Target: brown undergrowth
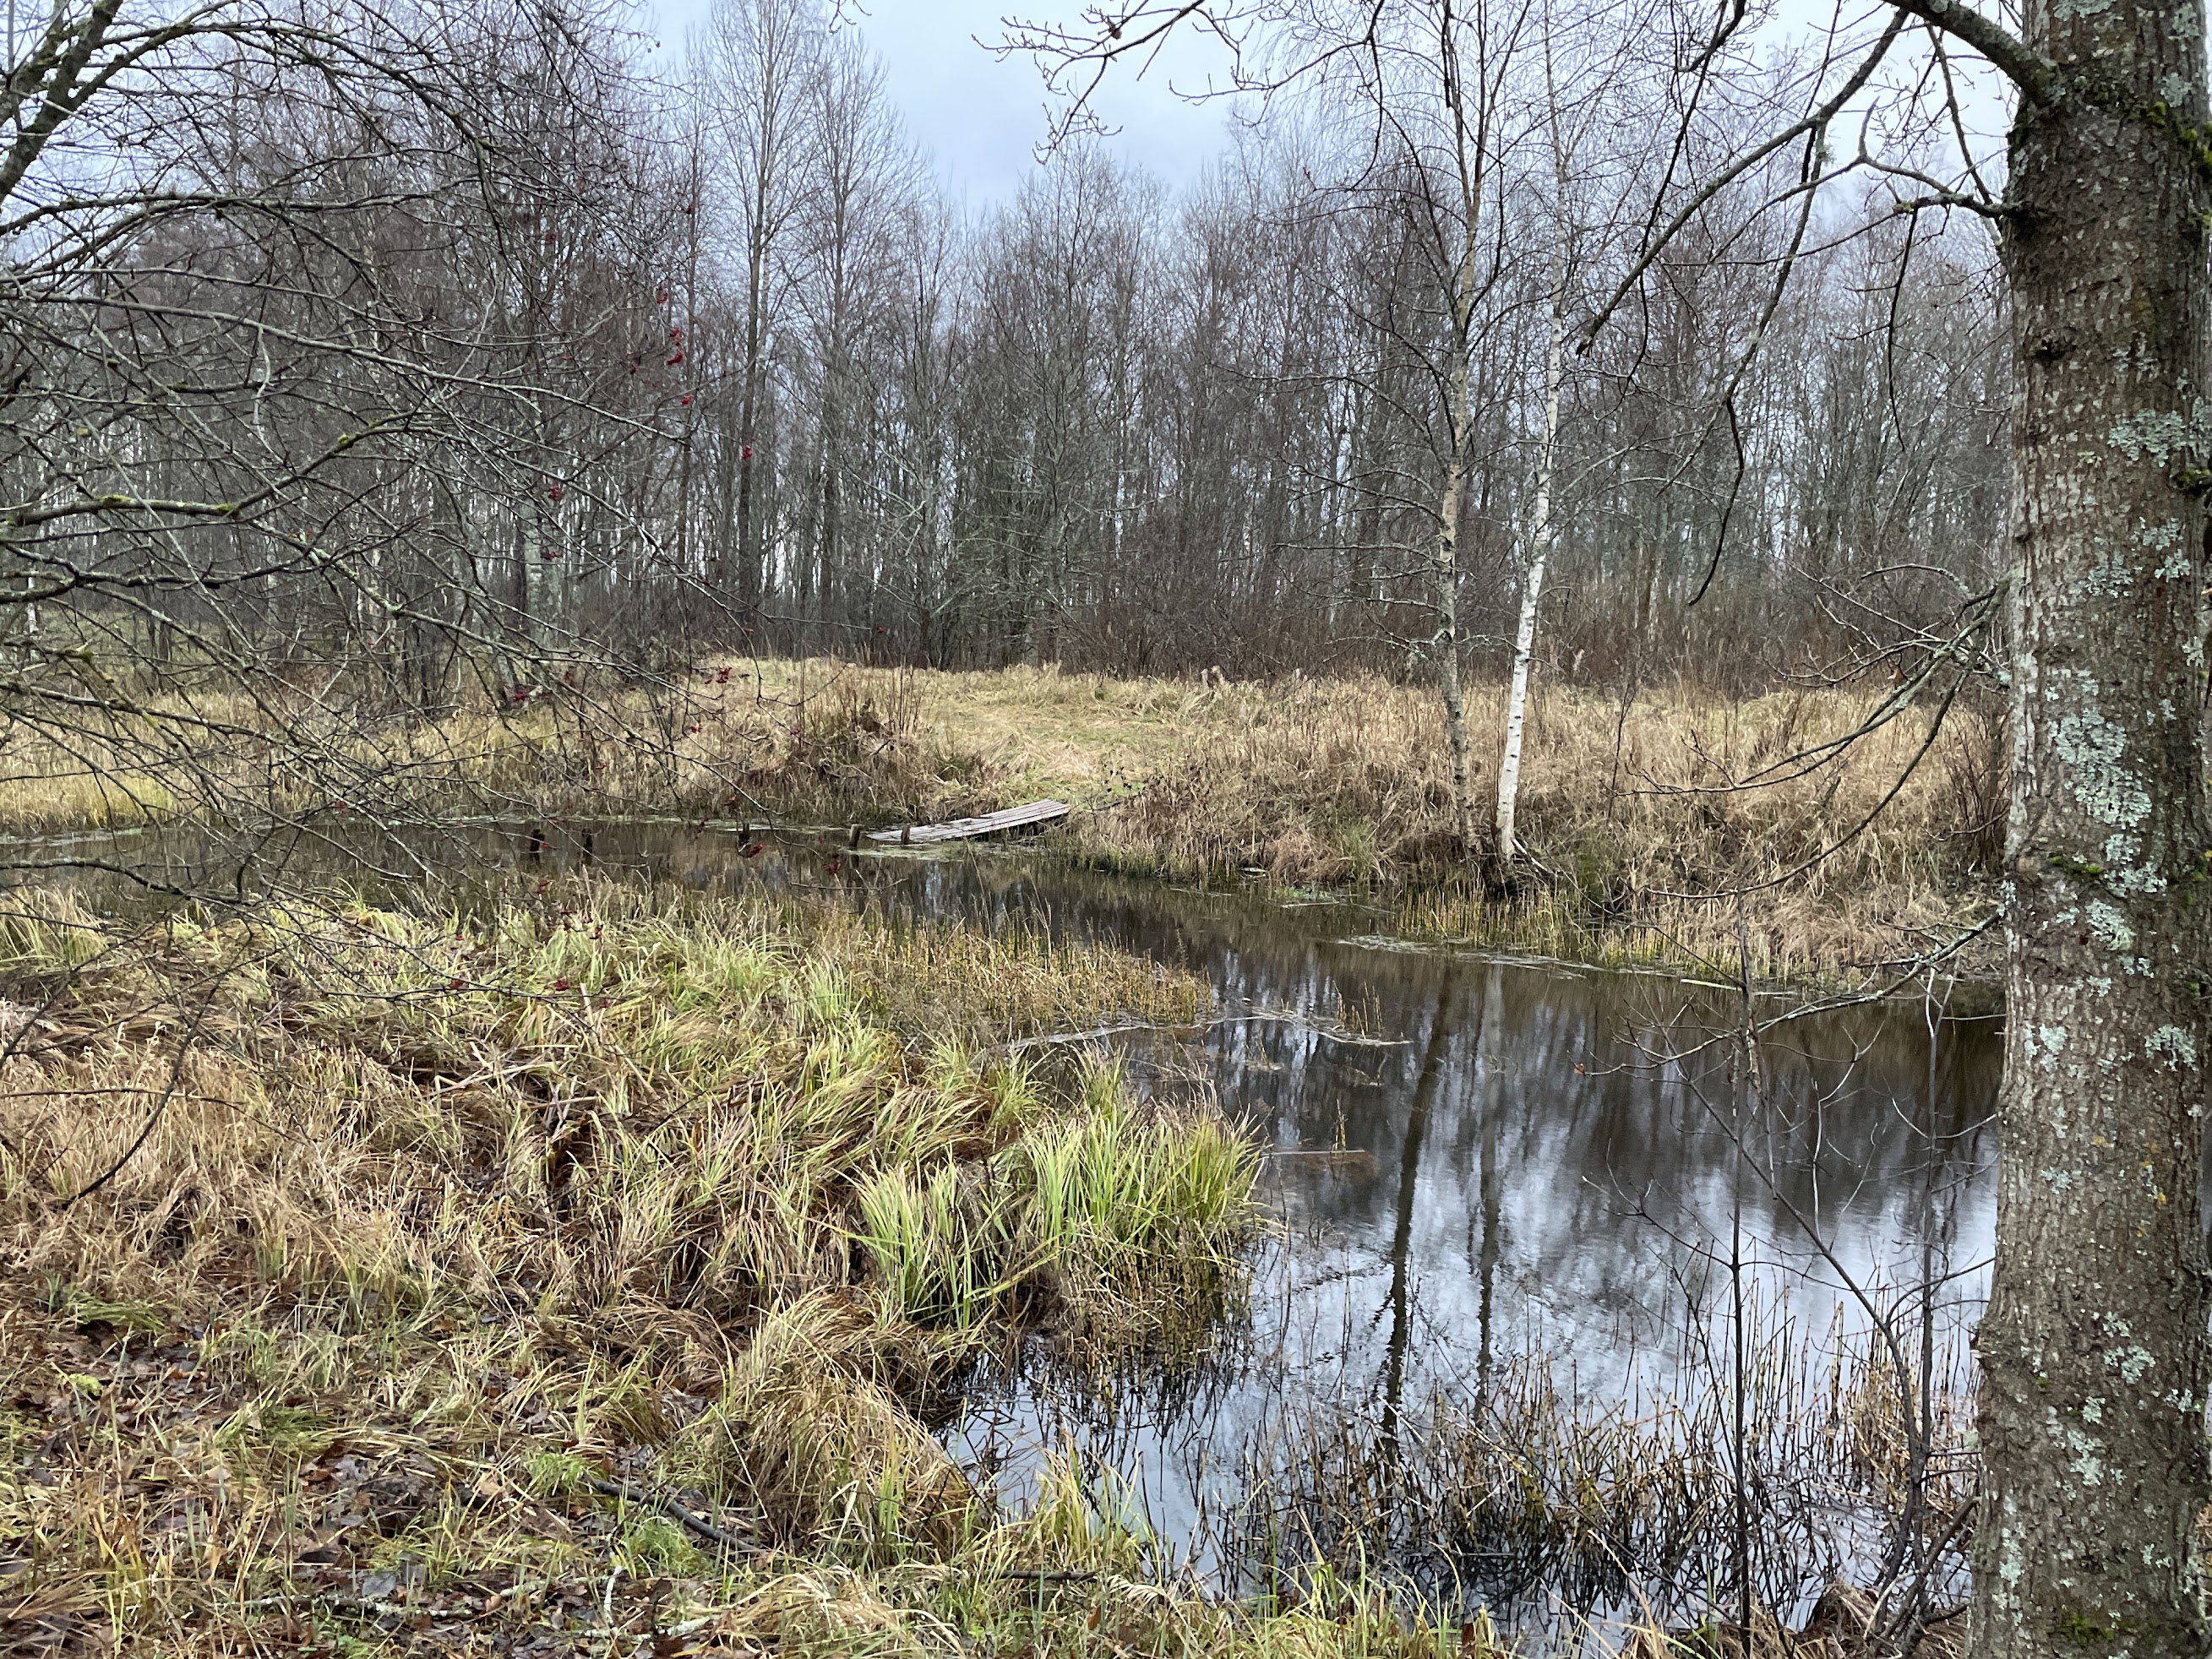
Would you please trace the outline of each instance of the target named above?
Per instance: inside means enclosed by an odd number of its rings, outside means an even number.
[[[179,914],[125,941],[64,898],[15,899],[0,925],[9,1042],[1,1095],[0,1602],[8,1635],[47,1652],[957,1653],[977,1630],[1043,1653],[1142,1642],[1147,1650],[1317,1654],[1438,1652],[1379,1601],[1267,1619],[1149,1588],[1125,1538],[1100,1530],[1073,1490],[1016,1517],[994,1513],[928,1432],[931,1407],[975,1356],[1035,1328],[1103,1364],[1200,1344],[1238,1292],[1240,1244],[1251,1225],[1252,1151],[1200,1103],[1139,1105],[1109,1069],[1027,1066],[991,1045],[1079,1009],[1175,1023],[1196,1018],[1202,988],[1124,957],[1009,939],[933,953],[927,938],[764,900],[748,909],[578,885],[434,921],[355,906],[212,921]]]
[[[1918,1425],[1918,1377],[1900,1374],[1883,1343],[1832,1329],[1818,1343],[1769,1312],[1749,1339],[1741,1438],[1738,1440],[1729,1385],[1680,1362],[1667,1389],[1628,1398],[1564,1398],[1561,1368],[1539,1352],[1511,1354],[1470,1387],[1435,1389],[1395,1413],[1297,1413],[1248,1450],[1247,1498],[1224,1518],[1224,1548],[1259,1582],[1387,1563],[1407,1582],[1510,1601],[1557,1597],[1567,1605],[1642,1608],[1647,1625],[1683,1626],[1735,1605],[1738,1541],[1756,1607],[1803,1619],[1821,1598],[1850,1603],[1851,1581],[1888,1573],[1881,1599],[1893,1630],[1916,1594],[1922,1613],[1956,1616],[1975,1485],[1971,1400],[1955,1333],[1942,1341],[1925,1430]],[[1637,1644],[1655,1659],[1665,1646]]]
[[[894,928],[839,906],[741,895],[715,902],[538,881],[494,905],[436,917],[344,904],[170,915],[131,936],[64,901],[12,899],[1,920],[0,1274],[0,1627],[56,1649],[195,1652],[965,1652],[981,1632],[1003,1652],[1486,1652],[1491,1632],[1423,1626],[1352,1565],[1314,1558],[1293,1592],[1249,1608],[1161,1589],[1141,1537],[1097,1510],[1098,1473],[1070,1468],[1022,1516],[994,1513],[927,1431],[965,1365],[1034,1328],[1102,1364],[1199,1347],[1239,1285],[1238,1243],[1252,1224],[1250,1151],[1198,1103],[1139,1106],[1109,1071],[1017,1060],[1010,1042],[1127,1017],[1173,1027],[1204,1012],[1198,982],[1110,951],[951,928]],[[1054,793],[1083,809],[1066,836],[1082,857],[1154,871],[1395,889],[1418,927],[1594,954],[1689,950],[1725,936],[1693,893],[1846,839],[1856,895],[1831,864],[1774,890],[1750,939],[1764,968],[1850,960],[1971,904],[1988,732],[1954,724],[1875,827],[1849,837],[1914,744],[1892,727],[1838,767],[1768,793],[1686,793],[1682,780],[1735,781],[1865,715],[1847,698],[1723,706],[1648,698],[1623,712],[1564,691],[1539,705],[1524,815],[1550,880],[1502,909],[1437,884],[1455,857],[1426,695],[1378,681],[1259,688],[767,664],[709,676],[713,698],[650,742],[576,703],[399,726],[360,738],[338,813],[374,817],[626,807],[839,820],[955,811]],[[187,814],[193,797],[128,769],[128,745],[58,768],[18,747],[0,805],[18,829]],[[295,773],[271,788],[296,807],[331,784]],[[251,768],[199,782],[252,794]]]
[[[1471,1659],[1510,1647],[1486,1621],[1439,1613],[1358,1528],[1449,1538],[1448,1519],[1550,1556],[1673,1503],[1709,1520],[1695,1459],[1650,1425],[1587,1425],[1537,1390],[1510,1436],[1435,1408],[1418,1480],[1392,1453],[1387,1492],[1364,1441],[1290,1447],[1297,1474],[1261,1482],[1244,1519],[1314,1547],[1270,1554],[1260,1600],[1222,1601],[1162,1575],[1163,1547],[1111,1498],[1121,1473],[1059,1459],[1015,1510],[978,1492],[929,1430],[971,1364],[1035,1330],[1103,1379],[1200,1354],[1239,1297],[1253,1212],[1254,1151],[1198,1101],[1139,1103],[1110,1067],[1015,1058],[1020,1036],[1122,1016],[1174,1027],[1204,1012],[1199,982],[1114,951],[1024,936],[895,928],[830,903],[534,882],[436,918],[344,903],[217,917],[185,910],[124,933],[64,895],[15,896],[0,920],[0,1651],[340,1655],[1079,1654]],[[1892,1444],[1876,1422],[1849,1446]]]
[[[1750,955],[1770,978],[1870,971],[1942,945],[1991,913],[2003,796],[1996,718],[1978,706],[1894,706],[1887,691],[1795,690],[1734,701],[1673,687],[1623,698],[1577,687],[1545,688],[1532,701],[1519,822],[1532,860],[1522,891],[1502,902],[1465,878],[1437,701],[1428,687],[1368,677],[1237,684],[1064,674],[1050,667],[949,672],[755,660],[717,663],[658,690],[553,683],[522,703],[460,708],[431,718],[243,707],[235,697],[166,698],[155,720],[117,720],[111,734],[0,731],[0,824],[22,832],[281,811],[308,821],[410,823],[471,814],[562,816],[665,813],[702,818],[872,824],[954,815],[1054,795],[1078,809],[1059,840],[1091,862],[1186,879],[1264,878],[1284,886],[1374,889],[1395,894],[1410,931],[1598,959],[1682,961]],[[1503,691],[1474,687],[1468,701],[1481,821],[1487,823]],[[1980,945],[1957,960],[1972,972],[1991,959]],[[231,734],[201,742],[197,720]]]
[[[1358,887],[1393,894],[1407,931],[1597,960],[1734,963],[1747,947],[1759,974],[1774,979],[1869,971],[1946,945],[1991,913],[2004,799],[1998,728],[1979,708],[1891,708],[1887,692],[1792,690],[1733,701],[1672,689],[1621,699],[1573,687],[1547,690],[1532,702],[1519,824],[1534,860],[1522,892],[1501,901],[1464,878],[1437,701],[1430,689],[1367,677],[1237,684],[1120,680],[1039,670],[936,673],[811,665],[807,683],[845,708],[864,708],[915,766],[941,780],[916,812],[975,811],[1053,794],[1079,809],[1063,838],[1081,857],[1112,866],[1200,880],[1260,877],[1288,888]],[[1478,751],[1474,789],[1485,807],[1496,785],[1492,742],[1503,723],[1503,690],[1476,687],[1468,699]],[[799,666],[763,665],[762,679],[779,695],[796,694]],[[1988,947],[1971,947],[1953,963],[1971,973],[1994,961]]]

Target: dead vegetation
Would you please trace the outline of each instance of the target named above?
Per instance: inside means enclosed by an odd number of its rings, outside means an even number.
[[[1733,701],[1674,689],[1622,701],[1583,689],[1548,689],[1532,701],[1519,822],[1539,871],[1528,890],[1501,901],[1464,879],[1452,822],[1448,764],[1432,691],[1374,678],[1293,678],[1265,684],[1118,680],[1029,668],[963,674],[812,665],[809,682],[845,710],[864,708],[904,757],[897,789],[911,795],[923,773],[938,780],[916,811],[978,811],[1048,793],[1079,807],[1068,839],[1082,857],[1118,867],[1206,881],[1259,874],[1285,887],[1362,887],[1394,894],[1408,929],[1596,960],[1735,959],[1740,909],[1757,971],[1774,977],[1863,972],[1948,944],[1991,913],[2003,806],[2000,732],[1986,712],[1954,705],[1931,736],[1932,710],[1901,709],[1847,748],[1832,746],[1886,711],[1878,692],[1790,690]],[[1501,726],[1503,688],[1471,688],[1468,720],[1477,732]],[[761,672],[779,695],[796,695],[799,668],[770,664]],[[1971,949],[1960,960],[1971,972],[1994,959]],[[1478,770],[1477,791],[1492,788],[1493,770]]]
[[[1293,888],[1358,886],[1394,894],[1408,930],[1598,960],[1734,960],[1741,944],[1769,977],[1862,974],[1949,944],[1991,914],[2003,805],[1997,722],[1982,709],[1953,706],[1932,736],[1930,710],[1900,709],[1850,746],[1834,746],[1887,708],[1877,692],[1789,690],[1732,701],[1672,689],[1622,701],[1579,688],[1548,688],[1532,702],[1520,819],[1536,879],[1502,901],[1462,878],[1437,716],[1430,690],[1370,677],[1250,684],[1116,679],[1028,668],[963,672],[875,669],[818,661],[721,663],[668,694],[557,687],[523,706],[385,724],[352,741],[349,787],[332,783],[325,763],[305,795],[275,775],[275,750],[160,770],[199,780],[192,790],[128,788],[137,747],[78,742],[66,751],[15,733],[0,763],[0,822],[24,832],[205,816],[213,802],[260,798],[308,823],[418,822],[483,813],[579,817],[654,812],[722,820],[876,823],[988,810],[1052,794],[1079,809],[1062,842],[1091,861],[1188,879],[1265,878]],[[1470,690],[1469,722],[1480,733],[1502,721],[1502,689]],[[1994,960],[1980,942],[1954,959],[1970,973]]]
[[[1451,1583],[1369,1544],[1364,1528],[1548,1561],[1663,1554],[1652,1540],[1712,1526],[1711,1416],[1586,1425],[1526,1389],[1514,1423],[1433,1409],[1422,1462],[1358,1435],[1306,1445],[1254,1488],[1253,1539],[1302,1540],[1249,1566],[1258,1599],[1225,1601],[1163,1573],[1164,1548],[1112,1494],[1118,1472],[1063,1462],[1019,1512],[1001,1512],[948,1456],[930,1427],[973,1364],[1037,1331],[1080,1365],[1199,1356],[1238,1297],[1253,1210],[1253,1151],[1198,1102],[1139,1104],[1113,1071],[1015,1047],[1024,1036],[1128,1019],[1173,1029],[1206,1014],[1200,981],[1115,951],[1020,933],[890,924],[840,903],[744,889],[701,896],[514,877],[504,889],[438,915],[336,904],[166,911],[127,931],[59,892],[17,893],[0,915],[0,1577],[9,1626],[50,1651],[530,1654],[1001,1653],[1470,1656],[1507,1646],[1486,1621],[1462,1626]],[[1879,1395],[1855,1383],[1820,1468],[1892,1480],[1895,1434]]]
[[[932,1404],[980,1352],[1038,1328],[1101,1359],[1200,1340],[1237,1287],[1239,1243],[1253,1224],[1250,1151],[1200,1105],[1139,1107],[1110,1072],[1038,1070],[988,1046],[1075,1002],[1171,1023],[1196,1016],[1200,988],[1129,959],[1009,940],[969,947],[974,972],[917,1000],[906,970],[924,943],[785,905],[704,908],[607,888],[564,887],[436,921],[357,908],[216,921],[179,914],[125,943],[64,898],[13,902],[0,941],[15,1033],[5,1065],[0,1532],[11,1630],[46,1630],[57,1650],[364,1652],[420,1646],[489,1652],[748,1651],[748,1641],[840,1652],[869,1632],[896,1650],[934,1650],[962,1599],[1006,1611],[1046,1583],[1019,1573],[1066,1565],[1086,1605],[1139,1596],[1093,1572],[1065,1522],[993,1516],[927,1430]]]
[[[1881,1632],[1897,1631],[1908,1606],[1948,1613],[1959,1601],[1976,1472],[1966,1368],[1953,1340],[1942,1344],[1932,1435],[1922,1443],[1899,1403],[1913,1391],[1878,1342],[1832,1330],[1819,1343],[1786,1324],[1763,1322],[1747,1352],[1742,1439],[1737,1440],[1730,1390],[1686,1357],[1671,1364],[1668,1386],[1577,1398],[1565,1382],[1569,1369],[1540,1352],[1514,1352],[1468,1385],[1435,1389],[1384,1415],[1295,1413],[1248,1449],[1243,1504],[1222,1519],[1224,1550],[1245,1577],[1291,1595],[1319,1569],[1346,1575],[1382,1569],[1430,1594],[1478,1596],[1492,1604],[1638,1608],[1649,1656],[1665,1651],[1650,1636],[1670,1626],[1692,1651],[1735,1598],[1739,1543],[1757,1615],[1773,1637],[1753,1646],[1780,1656],[1797,1650],[1794,1628],[1814,1611],[1866,1605],[1850,1579],[1877,1569],[1905,1527],[1917,1536],[1881,1599]],[[1829,1659],[1865,1652],[1871,1638],[1864,1619],[1855,1633],[1827,1627]]]

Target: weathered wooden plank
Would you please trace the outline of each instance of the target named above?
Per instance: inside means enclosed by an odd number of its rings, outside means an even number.
[[[1071,810],[1066,804],[1045,799],[974,817],[871,832],[868,838],[875,842],[910,845],[928,845],[981,837],[1019,830],[1042,827],[1063,820]]]

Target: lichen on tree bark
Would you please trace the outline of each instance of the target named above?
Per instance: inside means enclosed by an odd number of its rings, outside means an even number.
[[[2013,137],[2006,254],[2014,310],[2014,672],[2007,1025],[1995,1280],[1980,1334],[1983,1476],[1974,1549],[1973,1648],[1988,1655],[2203,1655],[2209,1647],[2195,1524],[2212,1490],[2205,1445],[2209,1302],[2198,1193],[2207,1042],[2205,885],[2212,864],[2204,787],[2203,510],[2193,470],[2204,466],[2208,179],[2154,105],[2205,121],[2205,34],[2201,7],[2145,0],[2030,0],[2023,45],[2051,64],[2055,79],[2027,95]]]

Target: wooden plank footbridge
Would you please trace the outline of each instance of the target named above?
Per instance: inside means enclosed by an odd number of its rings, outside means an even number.
[[[1041,799],[980,816],[929,824],[916,824],[868,833],[867,839],[878,842],[911,846],[927,846],[1015,832],[1036,830],[1066,819],[1070,806],[1056,800]]]

